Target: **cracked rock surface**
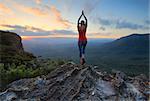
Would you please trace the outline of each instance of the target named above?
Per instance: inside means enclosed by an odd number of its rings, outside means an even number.
[[[23,79],[15,81],[8,85],[7,90],[3,92],[0,93],[0,101],[148,101],[150,93],[149,88],[149,83],[148,79],[144,75],[140,75],[135,77],[130,77],[126,76],[123,72],[115,71],[114,73],[110,74],[98,70],[92,66],[86,65],[83,66],[72,63],[67,63],[63,65],[62,65],[47,75],[34,78]]]

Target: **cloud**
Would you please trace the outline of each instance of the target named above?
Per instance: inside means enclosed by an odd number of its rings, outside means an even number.
[[[0,11],[4,12],[2,13],[8,13],[6,14],[12,13],[12,10],[8,7],[5,5],[1,3],[0,4]]]
[[[56,16],[56,20],[61,23],[68,28],[72,25],[71,24],[69,21],[62,18],[61,13],[55,6],[51,6],[50,9],[52,13]]]
[[[73,24],[71,23],[67,20],[62,17],[61,13],[56,7],[51,5],[52,6],[42,5],[38,6],[40,7],[33,7],[25,6],[21,4],[15,3],[15,7],[22,12],[26,12],[25,13],[33,15],[37,18],[44,17],[41,19],[50,19],[48,20],[52,22],[50,23],[52,23],[56,26],[60,26],[64,28],[68,28]]]
[[[48,15],[47,14],[47,12],[45,12],[42,10],[38,8],[31,8],[33,7],[29,8],[31,7],[24,9],[25,12],[30,12],[28,13],[34,14],[38,16]]]
[[[100,18],[97,19],[99,23],[100,24],[108,26],[112,24],[114,22],[111,20],[98,17]]]
[[[105,27],[101,26],[99,29],[103,31],[107,30],[106,29]]]
[[[116,28],[119,29],[123,29],[124,28],[136,30],[137,29],[141,29],[145,28],[144,25],[136,24],[123,20],[124,21],[120,21],[116,22]]]
[[[26,26],[14,25],[0,25],[3,27],[13,28],[14,30],[27,31],[40,32],[45,30],[42,30],[42,29],[30,26]]]
[[[35,0],[36,4],[41,4],[42,0]]]
[[[10,28],[12,29],[8,31],[10,31],[18,33],[20,35],[28,35],[26,36],[33,35],[37,36],[40,35],[48,35],[49,34],[48,31],[46,31],[42,29],[31,26],[27,26],[13,25],[2,25],[0,26]]]
[[[78,34],[74,32],[69,30],[54,30],[50,32],[53,32],[51,33],[58,34],[65,34],[63,35],[67,34],[72,35]]]
[[[104,33],[100,32],[95,32],[97,33],[88,33],[89,36],[108,36],[113,34],[109,32],[102,32]]]
[[[141,29],[147,29],[147,27],[145,25],[133,23],[123,19],[110,19],[100,18],[101,17],[97,18],[99,24],[104,27],[105,26],[113,26],[117,29],[130,29],[134,30]]]
[[[19,10],[24,12],[28,14],[34,15],[38,17],[41,16],[47,16],[48,14],[49,13],[39,8],[33,7],[29,7],[19,4],[16,3],[15,5],[18,10],[19,8]]]
[[[72,23],[66,19],[63,18],[61,13],[55,6],[51,5],[43,4],[36,6],[31,6],[23,4],[13,1],[11,1],[11,5],[12,4],[16,14],[11,17],[8,16],[7,17],[6,23],[4,24],[8,24],[13,21],[11,20],[12,21],[8,21],[13,18],[12,17],[17,19],[22,19],[21,22],[15,22],[11,24],[21,25],[20,24],[24,25],[28,25],[29,24],[31,26],[37,26],[41,28],[43,28],[43,27],[48,30],[57,29],[64,29],[68,28],[67,29],[71,27],[72,25]],[[21,14],[19,13],[24,14],[19,16],[17,15],[19,14]],[[26,20],[25,16],[28,16],[26,17],[30,19],[27,19]],[[5,19],[4,17],[3,19]]]
[[[144,20],[145,24],[149,25],[150,24],[150,20],[145,20],[145,22]]]
[[[75,32],[71,30],[52,30],[48,31],[38,28],[32,26],[28,26],[12,25],[0,25],[1,26],[5,27],[12,28],[12,29],[8,31],[14,32],[18,34],[25,40],[30,40],[36,38],[78,38],[78,33]],[[107,38],[108,36],[111,37],[112,33],[106,32],[99,32],[101,33],[97,32],[98,33],[93,32],[95,33],[87,33],[87,37],[90,38]]]
[[[86,14],[90,14],[97,6],[101,0],[85,0],[85,2],[83,6],[83,8],[86,13]]]
[[[22,36],[40,36],[43,35],[41,36],[54,35],[76,35],[76,33],[70,30],[54,30],[48,31],[38,28],[31,26],[27,26],[13,25],[0,25],[0,26],[10,28],[12,28],[12,30],[8,30],[14,32],[15,32]]]

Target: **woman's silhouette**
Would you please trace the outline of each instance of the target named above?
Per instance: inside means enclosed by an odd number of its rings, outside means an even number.
[[[87,20],[86,15],[85,17],[83,10],[82,13],[78,20],[77,28],[78,30],[79,35],[78,44],[79,49],[80,53],[79,57],[80,55],[80,63],[83,65],[85,62],[85,58],[84,53],[85,55],[85,49],[87,42],[86,34],[87,24]],[[86,21],[82,20],[81,19],[82,15],[85,19],[85,20]],[[81,23],[80,21],[81,20]]]

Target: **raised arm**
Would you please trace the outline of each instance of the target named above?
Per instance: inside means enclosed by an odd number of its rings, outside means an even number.
[[[82,14],[81,14],[78,20],[77,28],[78,27],[79,27],[81,16],[82,18]]]
[[[83,15],[85,19],[86,23],[85,22],[86,28],[88,23],[86,16],[85,16],[83,12]]]

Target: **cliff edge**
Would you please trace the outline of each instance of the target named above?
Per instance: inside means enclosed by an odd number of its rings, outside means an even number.
[[[21,38],[20,36],[13,32],[5,31],[0,30],[0,61],[1,63],[5,63],[5,65],[8,64],[14,63],[19,64],[21,62],[31,60],[36,57],[32,56],[34,55],[30,53],[24,51]]]

